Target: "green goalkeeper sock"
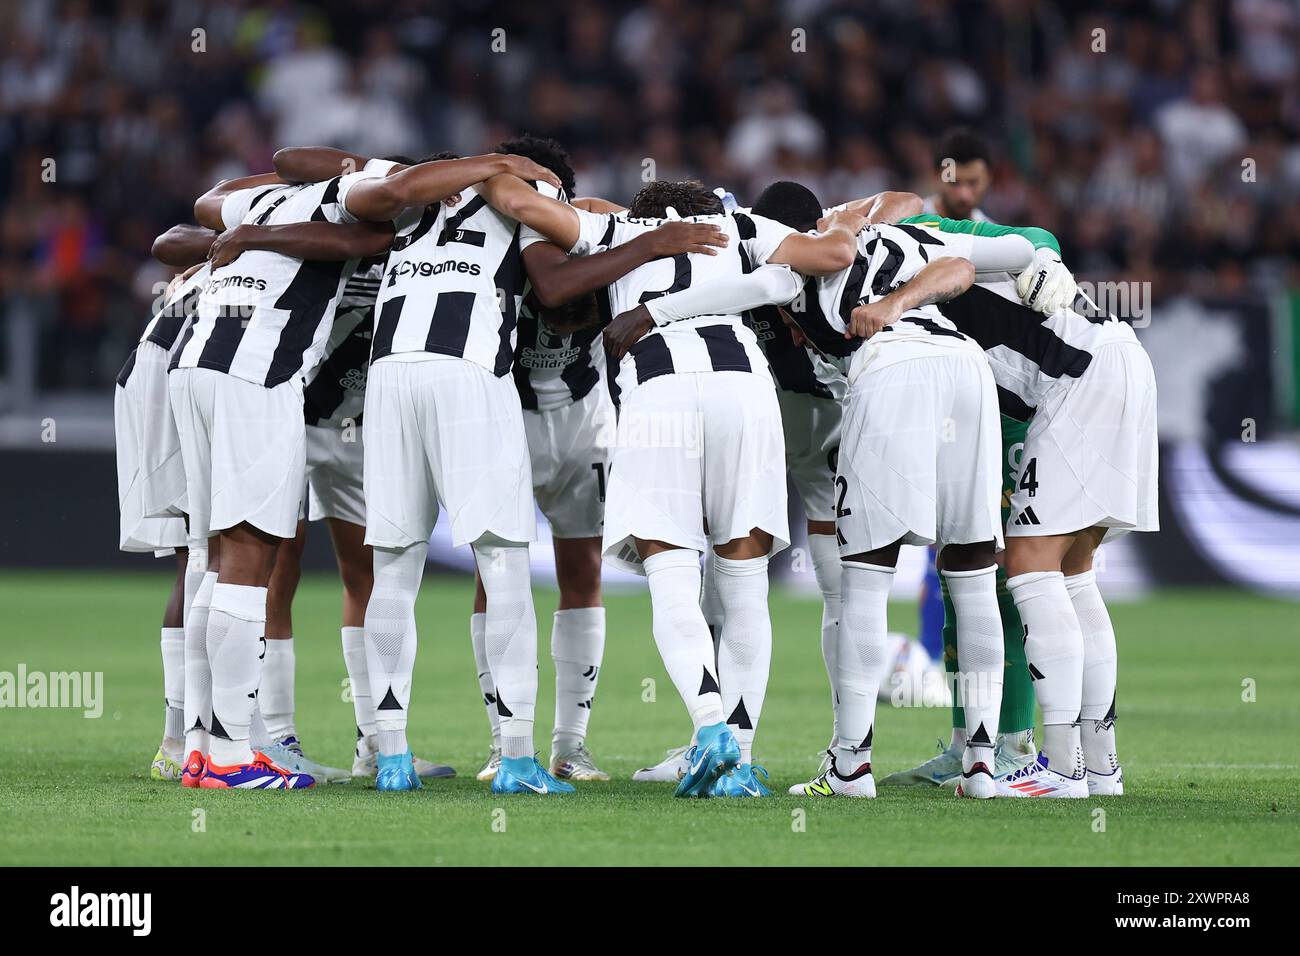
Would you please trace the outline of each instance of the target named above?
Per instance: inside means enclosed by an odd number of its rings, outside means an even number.
[[[999,568],[997,574],[997,595],[1003,630],[1005,665],[998,731],[1002,734],[1013,734],[1034,728],[1036,702],[1025,653],[1023,624],[1013,599],[1006,586],[1007,576],[1004,568]]]

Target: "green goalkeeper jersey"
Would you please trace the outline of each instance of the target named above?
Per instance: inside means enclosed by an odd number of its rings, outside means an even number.
[[[1060,246],[1055,236],[1047,230],[1037,227],[1018,227],[1002,225],[986,221],[964,220],[954,220],[934,214],[923,213],[918,215],[902,219],[900,223],[919,225],[951,233],[968,234],[978,236],[994,237],[1014,234],[1022,236],[1030,242],[1035,250],[1046,247],[1060,255]]]

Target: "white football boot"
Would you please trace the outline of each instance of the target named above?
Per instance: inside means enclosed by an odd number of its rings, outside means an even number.
[[[500,748],[495,746],[490,749],[488,757],[480,768],[476,775],[476,779],[483,782],[491,781],[495,777],[500,765],[501,756],[501,752]]]
[[[830,767],[811,781],[791,786],[787,792],[793,796],[871,798],[876,797],[876,788],[870,763],[863,764],[857,771],[846,777],[839,774],[833,754],[831,754]]]
[[[1010,774],[997,778],[996,785],[998,797],[1076,798],[1087,798],[1089,794],[1088,784],[1084,777],[1071,778],[1049,768],[1047,756],[1040,753],[1034,763]]]
[[[937,743],[941,751],[936,756],[913,768],[888,775],[879,782],[882,787],[942,786],[955,784],[962,772],[962,746],[944,745],[940,739]]]
[[[561,753],[553,753],[550,762],[550,773],[558,779],[563,780],[588,781],[608,781],[610,778],[608,774],[598,768],[594,763],[594,759],[584,743],[571,752]]]
[[[1113,772],[1105,774],[1088,770],[1086,776],[1088,792],[1090,796],[1122,796],[1124,792],[1124,785],[1122,767],[1117,767]]]
[[[632,779],[637,782],[667,782],[676,783],[683,777],[689,768],[690,764],[688,753],[690,745],[679,748],[669,750],[664,760],[653,766],[642,768],[634,772]]]
[[[997,796],[996,782],[990,765],[993,761],[992,749],[986,745],[982,747],[973,747],[968,744],[964,751],[962,760],[963,770],[956,785],[956,796],[974,799],[990,799]]]
[[[1037,758],[1037,750],[1033,728],[1008,734],[999,733],[996,740],[994,774],[995,778],[1001,778],[1034,763]]]
[[[259,749],[278,766],[294,774],[304,774],[313,778],[319,783],[348,783],[352,776],[347,770],[326,766],[306,757],[297,738],[291,735],[274,742],[268,746]]]

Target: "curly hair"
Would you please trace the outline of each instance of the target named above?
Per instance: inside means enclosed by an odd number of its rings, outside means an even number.
[[[682,217],[701,215],[722,214],[724,210],[721,199],[696,179],[678,182],[652,181],[643,186],[634,197],[629,208],[629,215],[636,218],[664,218],[668,206],[673,208]]]
[[[570,156],[563,146],[554,139],[538,137],[530,134],[525,134],[501,143],[494,150],[499,153],[523,156],[550,170],[558,177],[567,196],[573,197],[575,188],[575,176]]]

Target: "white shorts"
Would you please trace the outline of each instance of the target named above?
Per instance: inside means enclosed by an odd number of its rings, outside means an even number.
[[[1106,527],[1106,541],[1129,531],[1155,531],[1159,529],[1158,480],[1157,398],[1154,372],[1145,350],[1136,342],[1118,342],[1099,347],[1081,378],[1063,381],[1038,406],[1030,422],[1021,458],[1007,529],[1008,536],[1045,536],[1069,534],[1096,526]]]
[[[530,542],[536,535],[530,464],[518,392],[510,376],[500,377],[465,359],[421,354],[421,360],[407,361],[385,358],[372,364],[368,374],[364,417],[366,436],[364,483],[367,524],[366,543],[377,547],[402,548],[430,539],[441,506],[448,512],[453,546],[470,544],[489,533],[507,541]]]
[[[295,378],[270,389],[218,371],[201,368],[182,368],[169,373],[170,398],[180,438],[186,474],[191,534],[203,538],[246,522],[272,536],[288,539],[295,535],[305,476],[304,430],[301,385]]]
[[[546,517],[555,538],[598,538],[602,532],[609,452],[616,426],[615,413],[605,383],[601,380],[581,400],[552,410],[524,411],[523,416],[532,468],[533,490],[538,506]]]
[[[785,442],[787,471],[800,497],[807,519],[814,521],[833,521],[835,517],[835,480],[843,406],[840,400],[780,390],[777,394],[780,407]]]
[[[928,346],[928,354],[880,366],[869,366],[853,381],[844,415],[837,481],[837,529],[842,557],[867,552],[898,542],[917,545],[1001,542],[1001,439],[996,387],[987,361],[979,348],[944,345]]]
[[[125,385],[115,387],[114,414],[120,520],[119,548],[131,552],[153,552],[186,546],[185,512],[186,480],[177,431],[168,396],[168,353],[153,342],[141,342],[137,348],[135,362]]]
[[[609,473],[602,552],[611,564],[635,573],[643,573],[633,538],[661,541],[704,553],[710,540],[715,546],[745,536],[756,527],[774,536],[773,555],[789,544],[784,445],[778,402],[770,379],[746,371],[668,373],[639,385],[622,401]]]
[[[315,521],[327,518],[338,519],[364,527],[366,522],[363,483],[364,449],[363,430],[359,427],[343,428],[331,425],[319,426],[307,425],[305,429],[306,443],[306,491],[300,510],[300,518]]]

